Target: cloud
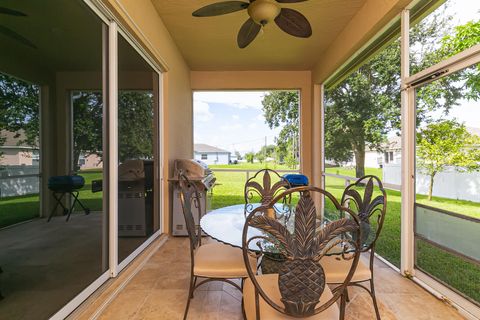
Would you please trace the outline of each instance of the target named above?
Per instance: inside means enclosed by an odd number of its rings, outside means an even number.
[[[210,108],[207,102],[199,101],[195,100],[194,103],[194,115],[195,121],[206,122],[207,122],[213,119],[214,115],[210,112]]]
[[[263,114],[259,114],[256,118],[258,120],[262,122],[265,122],[265,118]]]
[[[231,116],[233,117],[232,118],[236,120],[240,119],[239,118],[239,115],[235,114]]]
[[[242,124],[236,123],[237,124],[224,125],[220,126],[220,129],[223,131],[232,131],[241,129],[243,127]]]
[[[249,108],[258,110],[262,110],[262,101],[264,96],[267,92],[259,91],[201,91],[199,92],[194,92],[194,100],[198,101],[202,101],[208,103],[220,103],[234,108],[241,109],[247,109]]]

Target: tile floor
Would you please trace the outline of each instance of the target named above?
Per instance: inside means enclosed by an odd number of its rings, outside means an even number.
[[[89,216],[82,213],[73,214],[68,222],[61,216],[55,216],[48,224],[45,218],[34,220],[6,228],[0,229],[0,265],[3,271],[0,276],[0,287],[4,298],[0,303],[0,319],[19,319],[26,320],[47,319],[107,270],[108,257],[102,251],[102,216],[100,212],[92,212]],[[147,238],[141,237],[119,238],[119,259],[123,260]]]
[[[189,281],[189,271],[190,261],[188,252],[188,240],[184,238],[170,238],[150,259],[142,269],[100,315],[100,319],[120,320],[125,319],[182,319]],[[417,320],[447,320],[464,319],[455,310],[437,299],[412,282],[404,278],[381,262],[376,261],[376,286],[382,319]],[[241,306],[241,293],[225,284],[214,282],[201,287],[197,290],[191,304],[188,319],[202,320],[206,319],[223,320],[230,320],[242,319]],[[349,291],[351,301],[348,305],[346,319],[374,319],[374,311],[368,296],[359,289],[354,288]]]

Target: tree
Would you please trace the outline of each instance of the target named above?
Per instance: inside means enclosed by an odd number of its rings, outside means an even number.
[[[341,83],[326,93],[325,121],[325,148],[326,158],[338,162],[349,161],[355,158],[356,178],[365,175],[365,151],[366,147],[380,152],[389,132],[399,131],[401,122],[400,111],[400,40],[395,40]],[[441,109],[446,115],[452,106],[456,105],[458,100],[463,97],[465,86],[458,85],[457,78],[441,78],[417,90],[417,124],[432,121],[429,111]],[[434,47],[438,38],[443,36],[448,30],[448,23],[451,18],[442,12],[434,14],[430,19],[424,20],[412,30],[411,36],[413,41],[419,42],[422,47]],[[426,50],[429,54],[423,55],[412,54],[413,73],[441,60],[437,52],[430,50]]]
[[[103,161],[102,130],[103,127],[102,122],[103,117],[102,92],[84,92],[75,92],[72,97],[73,105],[73,117],[74,121],[73,130],[73,141],[74,145],[73,152],[73,165],[75,170],[79,170],[78,161],[81,154],[89,155],[92,154],[98,154]]]
[[[153,159],[153,96],[151,92],[137,91],[124,91],[119,94],[119,113],[118,111],[119,121],[118,129],[119,135],[119,158],[120,162],[130,159]]]
[[[278,136],[275,140],[277,147],[277,156],[282,158],[287,155],[288,146],[291,141],[298,140],[299,134],[299,91],[272,91],[264,96],[262,103],[265,120],[270,129],[281,127],[282,128]]]
[[[248,161],[246,162],[252,163],[254,162],[255,154],[253,152],[249,152],[245,154],[245,159]]]
[[[472,171],[480,169],[480,137],[470,134],[464,125],[459,123],[454,120],[443,120],[438,122],[429,124],[417,134],[417,155],[418,157],[417,164],[422,171],[429,176],[429,185],[428,200],[432,199],[434,180],[436,174],[441,172],[447,167],[452,166],[459,170]]]
[[[296,169],[298,164],[298,163],[297,159],[295,155],[293,143],[290,143],[288,146],[286,155],[284,158],[285,165],[292,169]]]
[[[235,151],[235,155],[237,159],[238,160],[242,160],[242,157],[239,151]]]
[[[266,146],[262,146],[260,150],[260,151],[257,152],[255,157],[262,163],[263,161],[267,161],[265,160],[270,157],[274,157],[276,152],[276,146],[274,145],[268,145]]]
[[[261,152],[257,152],[255,155],[255,158],[261,163],[262,163],[266,160],[265,153],[264,153],[260,151]]]
[[[17,143],[34,147],[38,147],[40,122],[39,124],[39,86],[23,81],[2,73],[0,73],[0,131],[5,130],[17,133],[17,138],[20,134],[20,130],[24,132],[25,138]],[[2,146],[6,138],[2,136],[0,143]]]

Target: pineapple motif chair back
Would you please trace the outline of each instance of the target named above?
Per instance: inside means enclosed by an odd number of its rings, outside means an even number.
[[[362,231],[362,251],[365,252],[371,250],[373,256],[375,244],[380,234],[385,217],[387,205],[387,196],[382,183],[378,177],[372,175],[368,175],[358,179],[355,183],[348,185],[343,193],[341,201],[342,206],[347,207],[356,213],[360,220],[360,224]]]
[[[201,244],[201,228],[196,225],[194,217],[194,214],[198,216],[198,221],[200,221],[202,210],[201,206],[200,195],[196,186],[194,183],[190,182],[188,178],[182,173],[179,174],[180,199],[185,220],[187,231],[190,241],[190,247],[192,262],[194,256],[194,252]]]
[[[341,296],[343,304],[345,298],[344,291],[355,271],[360,254],[361,240],[361,232],[358,218],[354,212],[347,208],[341,206],[334,196],[322,189],[314,187],[296,187],[288,190],[277,196],[269,203],[255,209],[247,216],[242,239],[244,261],[248,262],[248,258],[252,251],[266,251],[265,243],[269,243],[268,249],[273,247],[285,256],[285,261],[281,263],[278,275],[278,288],[280,292],[280,301],[271,294],[267,294],[254,270],[246,264],[249,277],[255,290],[256,319],[260,319],[260,298],[277,311],[293,317],[308,317],[324,311],[331,307]],[[340,254],[346,259],[352,259],[351,268],[343,283],[331,291],[325,281],[325,274],[321,264],[321,258],[332,253]],[[301,196],[294,212],[294,229],[292,233],[280,220],[269,217],[262,213],[266,208],[270,208],[286,196],[290,196],[295,193]],[[315,192],[329,198],[339,212],[343,212],[346,217],[326,224],[317,223],[317,209],[313,200]],[[259,229],[263,232],[252,232],[251,228]],[[339,247],[343,248],[342,252],[337,251]],[[323,292],[326,296],[321,299]],[[255,250],[256,245],[259,249]]]
[[[255,175],[247,180],[244,189],[245,211],[245,215],[251,213],[255,208],[256,203],[263,205],[267,204],[273,200],[275,196],[287,190],[291,187],[289,182],[281,177],[276,171],[269,169],[263,169],[255,173]],[[291,197],[282,198],[282,205],[272,208],[280,216],[290,212]],[[276,181],[272,185],[272,178]]]

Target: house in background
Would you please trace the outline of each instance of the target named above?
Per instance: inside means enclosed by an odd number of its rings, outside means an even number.
[[[365,146],[365,168],[381,168],[387,164],[401,164],[401,136],[395,136],[390,138],[386,142],[381,145],[382,151],[375,150],[368,147],[368,145]],[[355,156],[353,156],[351,160],[346,162],[341,163],[340,166],[347,167],[355,167]],[[333,166],[337,166],[339,165],[332,160],[326,159],[325,161],[326,165]]]
[[[365,167],[370,168],[381,168],[387,164],[401,164],[401,136],[394,136],[389,138],[387,142],[382,145],[382,152],[366,147],[365,156]]]
[[[78,160],[78,165],[80,169],[81,170],[102,169],[103,167],[103,163],[102,159],[99,155],[95,154],[89,154],[81,153]]]
[[[208,165],[225,164],[229,164],[231,159],[231,152],[212,146],[205,144],[194,144],[194,159],[202,161]]]
[[[23,142],[26,138],[25,134],[23,130],[17,132],[13,132],[5,130],[0,131],[0,137],[5,138],[5,140],[1,146],[0,144],[0,165],[7,166],[17,166],[21,165],[30,166],[39,166],[39,151],[38,146],[31,146]]]

